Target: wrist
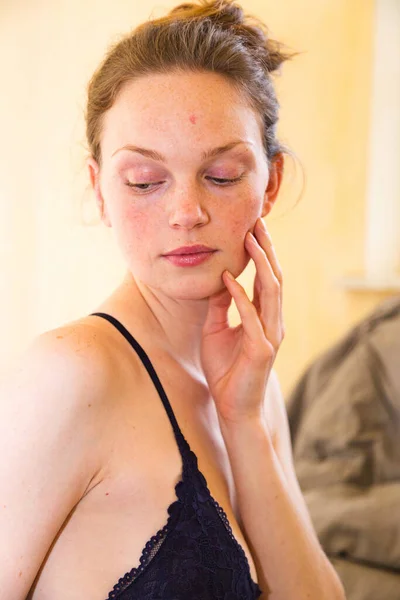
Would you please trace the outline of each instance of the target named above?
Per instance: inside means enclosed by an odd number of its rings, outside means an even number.
[[[233,442],[237,440],[244,443],[248,440],[267,437],[272,443],[272,437],[271,432],[264,415],[245,416],[240,420],[228,420],[220,419],[220,430],[226,442],[228,440]]]

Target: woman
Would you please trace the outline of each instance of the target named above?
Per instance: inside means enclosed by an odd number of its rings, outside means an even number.
[[[281,308],[282,277],[263,219],[276,202],[283,170],[283,150],[275,136],[278,107],[270,74],[288,57],[267,37],[261,25],[251,24],[239,6],[224,1],[179,6],[163,19],[145,23],[113,47],[89,83],[87,108],[88,170],[103,223],[112,228],[127,265],[125,281],[91,314],[37,337],[2,387],[0,448],[5,459],[1,467],[2,484],[0,598],[41,600],[104,599],[213,599],[334,600],[344,598],[340,582],[316,539],[292,466],[285,409],[272,366],[283,336]],[[251,260],[256,264],[253,301],[235,280]],[[227,311],[233,297],[243,323],[234,329],[228,326]]]

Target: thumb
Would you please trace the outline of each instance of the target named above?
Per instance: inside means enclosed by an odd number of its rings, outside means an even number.
[[[228,316],[228,310],[232,300],[232,296],[226,287],[224,289],[209,297],[208,312],[203,327],[203,335],[209,335],[220,331],[229,327]]]

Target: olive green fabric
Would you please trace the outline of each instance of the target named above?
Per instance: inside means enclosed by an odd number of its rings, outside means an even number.
[[[396,296],[386,301],[311,364],[295,386],[287,400],[287,406],[296,472],[316,530],[323,547],[335,566],[344,584],[348,600],[400,600],[400,297]]]

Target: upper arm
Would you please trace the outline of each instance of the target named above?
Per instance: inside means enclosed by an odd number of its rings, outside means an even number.
[[[69,513],[79,501],[97,469],[96,437],[101,420],[98,397],[102,383],[92,385],[99,361],[87,359],[88,351],[83,352],[68,339],[47,333],[37,337],[0,384],[0,600],[25,598],[52,542]]]

